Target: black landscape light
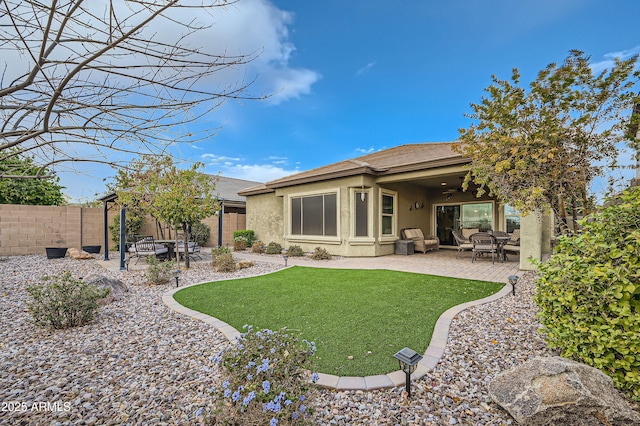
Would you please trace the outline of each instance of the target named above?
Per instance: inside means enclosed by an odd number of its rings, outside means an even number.
[[[406,347],[395,354],[394,353],[394,357],[399,361],[400,368],[406,375],[406,390],[409,398],[411,395],[410,382],[411,378],[411,374],[417,369],[418,362],[424,357],[413,350],[407,347]]]
[[[510,283],[512,286],[512,295],[515,296],[515,287],[519,277],[515,275],[512,275],[508,277],[509,284]]]
[[[179,276],[181,272],[181,270],[177,269],[172,272],[173,277],[175,278],[176,286],[177,287],[179,287]]]
[[[289,256],[288,255],[288,250],[286,249],[284,249],[282,253],[283,253],[283,258],[285,262],[285,267],[287,267],[287,261]]]

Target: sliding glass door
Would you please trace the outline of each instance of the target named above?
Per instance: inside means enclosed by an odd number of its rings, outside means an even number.
[[[487,203],[471,203],[440,205],[436,205],[436,232],[440,240],[440,244],[444,246],[454,246],[456,245],[451,231],[459,231],[463,228],[468,228],[477,229],[481,231],[486,231],[493,228],[493,202]]]

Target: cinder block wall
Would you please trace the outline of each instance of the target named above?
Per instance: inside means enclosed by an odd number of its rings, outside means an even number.
[[[78,206],[39,206],[0,204],[0,255],[5,256],[14,255],[45,254],[45,247],[56,247],[79,248],[88,245],[104,245],[104,208],[85,208]],[[223,219],[223,244],[232,245],[233,231],[246,228],[245,214],[226,213]],[[206,246],[216,246],[218,241],[218,215],[203,220],[211,229],[211,236]],[[152,235],[158,239],[154,218],[148,217],[141,234],[146,235]],[[108,224],[112,223],[114,217],[119,214],[118,209],[110,208],[108,212]],[[110,239],[109,248],[113,248],[116,244]]]

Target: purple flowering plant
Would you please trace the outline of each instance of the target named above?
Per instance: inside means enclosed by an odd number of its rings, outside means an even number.
[[[319,378],[317,373],[311,373],[313,366],[313,356],[316,350],[316,343],[305,340],[299,340],[295,333],[285,328],[275,331],[266,329],[257,331],[251,326],[244,326],[246,332],[239,337],[236,345],[231,345],[212,358],[221,370],[222,384],[216,387],[212,394],[216,408],[209,420],[214,424],[231,425],[298,425],[312,423],[313,406],[316,390],[313,385]]]

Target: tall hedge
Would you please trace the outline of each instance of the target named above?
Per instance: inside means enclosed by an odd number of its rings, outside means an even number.
[[[611,376],[616,387],[630,393],[633,399],[640,401],[640,188],[634,188],[624,192],[607,207],[581,222],[582,233],[572,237],[564,237],[559,240],[556,251],[549,261],[539,265],[539,275],[535,299],[541,310],[540,317],[548,344],[552,348],[561,350],[562,356],[593,366]]]

